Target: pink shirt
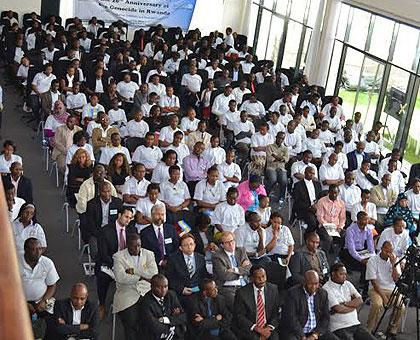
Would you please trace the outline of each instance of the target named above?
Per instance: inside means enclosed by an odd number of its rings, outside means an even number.
[[[125,231],[124,232],[123,234],[124,240],[125,245],[126,243],[126,239],[125,228],[121,226],[118,222],[117,220],[116,223],[116,227],[118,242],[118,247],[120,243],[121,230]],[[121,250],[123,249],[118,249]]]
[[[345,205],[343,201],[338,198],[334,201],[330,200],[328,196],[320,198],[316,205],[316,213],[319,224],[330,223],[334,223],[339,229],[343,229],[345,225],[346,215]]]
[[[249,186],[249,180],[245,180],[247,181],[242,182],[237,188],[239,196],[238,197],[237,203],[242,206],[245,211],[254,203],[254,198]],[[257,194],[260,195],[267,195],[266,191],[263,185],[260,185],[256,190]]]

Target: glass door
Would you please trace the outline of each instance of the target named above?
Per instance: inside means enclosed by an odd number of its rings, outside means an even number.
[[[402,136],[399,136],[399,131],[404,132],[405,130],[403,126],[399,126],[405,121],[405,116],[407,113],[407,107],[408,99],[406,93],[410,76],[409,72],[403,70],[399,68],[392,66],[390,72],[389,78],[386,90],[385,98],[380,118],[381,123],[384,125],[383,133],[385,145],[387,149],[391,150],[399,139],[400,141]]]

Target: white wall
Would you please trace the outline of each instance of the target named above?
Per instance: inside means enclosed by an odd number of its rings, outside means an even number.
[[[1,0],[0,3],[0,11],[8,10],[12,10],[18,13],[19,15],[20,22],[22,22],[23,15],[27,13],[35,12],[40,15],[41,9],[41,0]]]
[[[416,0],[343,0],[343,2],[363,8],[367,9],[373,12],[376,12],[397,20],[416,26],[420,27],[420,1]]]

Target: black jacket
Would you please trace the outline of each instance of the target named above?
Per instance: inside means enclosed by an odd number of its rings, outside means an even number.
[[[299,219],[303,219],[303,218],[307,213],[308,208],[312,205],[306,185],[304,179],[295,184],[293,191],[293,198],[294,202],[293,205],[293,211]],[[315,195],[318,200],[322,189],[321,185],[319,181],[313,181],[315,191]]]
[[[195,271],[194,275],[190,278],[185,260],[182,252],[178,250],[169,257],[167,266],[166,268],[167,272],[167,276],[169,283],[170,289],[174,290],[177,294],[181,295],[184,288],[186,287],[190,288],[194,287],[198,287],[204,278],[209,277],[206,267],[205,259],[203,255],[198,253],[194,253],[195,265]]]
[[[141,339],[148,340],[160,340],[162,334],[169,334],[169,328],[175,326],[175,334],[174,339],[182,339],[185,332],[187,320],[186,313],[184,312],[175,292],[169,290],[164,299],[163,306],[161,306],[154,296],[151,291],[145,294],[144,298],[141,304],[141,311],[142,309],[141,317],[142,321],[141,324],[143,328]],[[171,324],[164,324],[158,320],[162,317],[167,317]]]
[[[88,201],[86,211],[87,225],[87,229],[86,233],[88,237],[93,236],[98,237],[101,232],[102,217],[103,215],[101,202],[100,197],[96,197]],[[109,205],[108,216],[108,224],[114,224],[118,217],[118,210],[122,207],[123,203],[121,199],[115,197],[111,197],[111,201]]]
[[[348,165],[348,171],[353,171],[358,169],[357,157],[356,156],[357,151],[355,150],[351,152],[350,151],[347,155]],[[371,159],[369,155],[363,152],[363,161],[371,161]]]
[[[312,268],[309,255],[306,247],[294,253],[290,260],[289,267],[292,276],[289,279],[290,284],[294,285],[297,284],[302,284],[304,281],[304,273],[309,270],[316,269]],[[321,273],[319,273],[321,280],[325,282],[327,280],[329,272],[329,266],[326,254],[322,249],[318,249],[316,255],[319,261]]]
[[[26,203],[32,203],[33,201],[33,193],[32,184],[30,179],[22,175],[19,180],[16,195],[26,201]],[[10,183],[11,185],[11,176],[10,174],[6,174],[3,178],[4,181]]]
[[[88,300],[86,302],[81,314],[81,324],[89,324],[89,329],[85,331],[80,331],[80,327],[77,325],[72,325],[73,319],[73,313],[70,298],[60,300],[56,300],[54,307],[54,315],[53,317],[54,325],[53,329],[54,339],[67,339],[68,336],[72,335],[81,338],[98,339],[99,335],[98,322],[98,318],[96,304],[92,303]],[[59,317],[65,321],[65,325],[61,325],[58,321]]]
[[[192,299],[191,303],[188,309],[189,330],[189,334],[196,339],[202,338],[206,338],[210,336],[210,330],[218,328],[223,339],[236,339],[236,335],[231,331],[232,315],[226,305],[224,297],[219,294],[213,299],[211,299],[211,316],[208,315],[208,305],[205,297],[201,294],[196,294]],[[200,315],[205,319],[200,322],[196,322],[194,321],[196,313]],[[214,318],[218,315],[222,315],[222,320],[219,321]]]
[[[257,315],[257,308],[255,300],[254,289],[253,283],[250,283],[239,289],[236,293],[234,305],[235,317],[234,324],[237,329],[237,334],[239,338],[254,339],[252,338],[259,339],[258,333],[249,330],[256,323]],[[266,324],[271,325],[277,328],[279,323],[279,296],[277,287],[270,283],[266,283],[264,290],[265,308],[265,314]],[[276,333],[272,332],[273,339]]]
[[[302,284],[291,288],[288,292],[287,297],[287,302],[283,307],[281,325],[283,330],[284,329],[299,339],[304,336],[303,329],[307,321],[309,312],[308,311],[308,304]],[[314,296],[314,300],[316,323],[316,327],[313,331],[321,334],[321,335],[328,331],[329,322],[330,318],[328,298],[327,292],[321,288],[319,288]]]
[[[169,255],[170,255],[178,249],[179,243],[179,237],[175,229],[172,225],[165,223],[163,226],[163,234],[165,250],[166,253],[164,257],[160,254],[157,236],[156,236],[153,225],[150,225],[143,229],[140,234],[142,247],[151,251],[154,252],[157,265],[164,259],[168,259]]]

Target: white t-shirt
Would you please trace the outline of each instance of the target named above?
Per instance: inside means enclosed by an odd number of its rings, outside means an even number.
[[[257,249],[259,242],[259,236],[258,232],[250,227],[248,223],[246,223],[240,227],[235,230],[236,242],[236,247],[244,247],[247,253],[255,253]],[[263,243],[265,247],[267,243],[266,230],[262,228],[262,233]]]
[[[132,161],[135,162],[144,164],[147,169],[152,169],[156,167],[159,161],[163,156],[162,152],[159,148],[154,146],[152,147],[147,147],[143,145],[138,146],[133,154]]]
[[[51,84],[52,80],[56,79],[56,76],[52,73],[48,76],[43,72],[38,72],[33,79],[32,84],[36,86],[39,93],[44,93],[48,91],[49,91]],[[31,94],[35,94],[35,91],[32,91]]]
[[[268,133],[264,135],[263,135],[259,132],[258,132],[251,137],[251,147],[256,147],[267,146],[274,143],[275,141],[272,135]],[[251,149],[251,156],[265,156],[267,152],[263,151],[255,151]]]
[[[274,248],[267,254],[272,255],[276,254],[280,255],[287,255],[289,246],[293,246],[295,243],[292,235],[290,230],[287,226],[283,225],[280,228],[280,230],[276,240],[276,244]],[[266,238],[268,244],[272,239],[273,237],[273,230],[271,226],[264,230],[266,230]]]
[[[322,190],[327,190],[329,186],[327,185],[322,184],[322,181],[327,180],[336,180],[341,179],[339,180],[344,180],[344,173],[342,168],[337,164],[333,166],[327,163],[326,165],[321,165],[319,172],[319,176],[322,186]]]
[[[192,75],[188,73],[186,74],[184,74],[181,81],[181,85],[187,87],[189,91],[195,93],[200,92],[200,90],[202,82],[202,78],[197,74]]]
[[[147,188],[150,183],[149,181],[144,178],[140,181],[138,181],[135,177],[131,176],[132,177],[127,178],[125,182],[122,190],[122,194],[137,195],[143,197],[145,197],[147,192]]]
[[[207,179],[203,179],[196,184],[194,195],[194,199],[206,202],[206,203],[215,204],[226,200],[226,190],[222,182],[217,179],[215,183],[212,187],[209,183],[208,185]]]
[[[385,240],[392,243],[394,253],[399,259],[403,257],[410,244],[410,239],[409,234],[407,229],[404,229],[401,234],[396,234],[393,227],[386,227],[381,234],[378,242],[376,248],[379,252]]]
[[[420,192],[419,194],[415,194],[412,189],[411,189],[406,192],[406,194],[409,203],[408,206],[414,215],[418,215],[417,216],[413,216],[417,218],[420,212]]]
[[[142,119],[139,123],[133,119],[127,123],[127,132],[129,137],[133,137],[144,138],[147,132],[149,132],[149,128],[148,124],[144,121]]]
[[[10,168],[11,164],[15,162],[19,162],[22,166],[23,165],[21,157],[15,154],[13,154],[12,153],[11,158],[9,161],[5,159],[4,154],[1,154],[0,157],[0,173],[1,173],[5,174],[10,173]]]
[[[240,184],[238,183],[234,183],[226,180],[226,177],[237,177],[240,181],[242,177],[241,170],[238,164],[234,163],[228,164],[225,161],[218,165],[219,175],[219,179],[225,186],[227,190],[230,187],[236,187]]]
[[[392,265],[389,259],[385,261],[380,256],[379,254],[373,256],[368,260],[366,268],[366,280],[377,280],[378,284],[381,289],[389,290],[393,290],[395,286],[395,283],[392,278]],[[400,267],[398,264],[395,269],[400,273]],[[370,281],[369,288],[374,289]]]
[[[121,153],[125,155],[129,164],[131,164],[131,158],[129,150],[125,147],[121,146],[115,147],[111,146],[109,147],[103,147],[101,150],[101,154],[99,162],[100,164],[109,165],[109,163],[114,155],[118,153]]]
[[[24,254],[24,242],[29,238],[35,238],[39,240],[42,247],[46,248],[47,246],[46,238],[44,230],[40,224],[31,222],[28,226],[24,227],[22,223],[17,219],[12,222],[12,226],[15,243],[18,254]]]
[[[181,143],[176,147],[172,144],[165,150],[173,150],[177,153],[178,165],[182,165],[183,161],[184,158],[190,154],[190,151],[187,145],[182,143]]]
[[[73,157],[76,152],[79,148],[86,150],[89,156],[91,161],[93,161],[95,160],[92,147],[90,144],[86,143],[83,147],[80,147],[75,144],[72,144],[69,149],[66,156],[66,164],[70,164]]]
[[[154,167],[153,174],[151,180],[152,183],[161,183],[170,178],[169,171],[170,166],[167,165],[163,162],[159,162],[155,168]],[[180,170],[180,178],[183,178],[183,171],[181,167]]]
[[[38,262],[33,269],[27,264],[25,260],[23,255],[19,257],[20,262],[19,267],[20,273],[22,281],[23,290],[25,295],[26,301],[34,301],[38,302],[42,298],[46,291],[48,286],[55,284],[59,280],[59,276],[57,272],[54,264],[52,260],[44,256],[40,257]]]
[[[293,163],[291,169],[291,173],[292,179],[294,184],[299,181],[294,175],[295,174],[300,174],[304,175],[305,168],[309,166],[313,168],[315,173],[315,178],[318,178],[318,172],[317,168],[313,163],[309,163],[307,164],[302,161],[298,161]]]
[[[132,102],[136,91],[140,89],[139,88],[138,84],[132,81],[128,82],[128,83],[124,81],[120,81],[117,85],[117,92],[122,96],[129,102]]]
[[[178,206],[182,204],[186,200],[191,198],[187,184],[184,181],[180,180],[174,184],[172,182],[166,181],[160,183],[160,200],[171,206]],[[189,208],[184,208],[187,209]]]
[[[222,148],[219,146],[214,148],[210,146],[210,147],[206,149],[203,153],[203,158],[207,159],[210,165],[218,165],[222,163],[226,160],[226,151]]]
[[[218,224],[222,226],[223,231],[228,231],[233,232],[239,227],[243,226],[245,223],[245,213],[243,209],[239,204],[231,205],[226,202],[222,202],[217,205],[211,217],[211,221],[213,225]]]
[[[332,307],[342,304],[342,303],[351,301],[355,297],[362,297],[350,281],[346,281],[342,284],[338,284],[333,282],[334,281],[329,280],[322,288],[326,290],[328,294],[329,307],[330,311]],[[329,327],[331,332],[341,329],[350,327],[356,325],[360,324],[358,317],[357,310],[355,309],[348,313],[335,313],[330,316],[330,322]]]

